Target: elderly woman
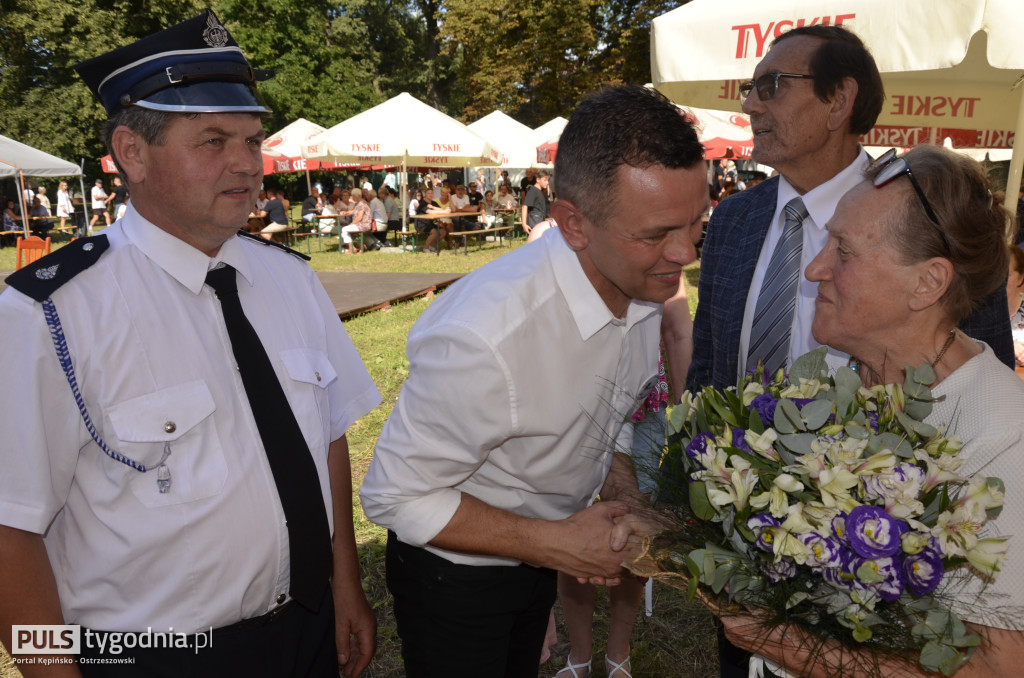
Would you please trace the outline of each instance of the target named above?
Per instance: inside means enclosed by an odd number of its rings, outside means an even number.
[[[944,400],[936,404],[927,422],[944,426],[964,442],[962,475],[980,474],[1001,478],[1006,485],[1004,510],[995,525],[1001,534],[1011,534],[1008,558],[995,582],[986,587],[986,602],[1000,607],[999,612],[976,601],[955,609],[963,620],[982,627],[983,644],[956,677],[1017,675],[1024,661],[1024,500],[1024,421],[1018,413],[1024,398],[1024,382],[996,358],[990,348],[956,330],[958,323],[980,300],[1006,283],[1010,215],[991,198],[981,166],[971,159],[941,148],[926,145],[899,157],[891,150],[870,167],[865,180],[843,198],[828,226],[827,246],[807,268],[806,277],[819,285],[812,331],[815,339],[850,354],[866,385],[904,381],[903,366],[931,365],[936,375],[931,392]],[[731,642],[768,658],[793,675],[810,676],[857,675],[874,660],[832,643],[817,647],[798,626],[767,628],[747,616],[722,618]],[[881,658],[872,675],[924,676],[915,662]]]
[[[356,201],[351,210],[341,213],[351,217],[351,223],[342,227],[341,232],[343,244],[348,245],[348,253],[353,254],[357,253],[351,233],[365,232],[370,231],[372,226],[371,210],[369,204],[364,198],[362,190],[354,187],[351,191],[351,197]]]

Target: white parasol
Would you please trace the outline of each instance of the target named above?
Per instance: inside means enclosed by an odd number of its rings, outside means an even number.
[[[406,205],[407,167],[443,167],[500,166],[504,155],[492,144],[460,122],[403,92],[385,102],[352,117],[310,139],[302,145],[302,157],[346,163],[392,165],[401,166],[401,204]],[[407,223],[407,210],[403,209],[403,231]]]

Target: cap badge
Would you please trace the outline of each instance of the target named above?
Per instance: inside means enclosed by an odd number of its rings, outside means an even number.
[[[60,264],[56,264],[51,266],[39,269],[35,271],[35,276],[41,280],[52,280],[56,275]]]
[[[215,48],[224,47],[228,42],[229,37],[227,31],[222,24],[219,23],[211,11],[207,16],[207,25],[203,32],[203,40],[208,45]]]

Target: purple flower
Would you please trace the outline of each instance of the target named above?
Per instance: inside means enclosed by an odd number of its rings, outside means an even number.
[[[874,585],[879,595],[883,600],[891,602],[899,599],[906,584],[904,570],[898,558],[892,556],[865,561],[878,571],[883,581]]]
[[[763,394],[755,397],[751,402],[750,407],[757,412],[763,424],[768,427],[773,426],[775,409],[779,399],[774,397],[770,394]]]
[[[762,568],[772,583],[777,583],[785,579],[791,579],[796,577],[798,573],[797,566],[791,561],[787,559],[783,559],[776,561],[766,559]]]
[[[837,540],[842,544],[849,547],[849,542],[847,538],[846,525],[847,514],[841,513],[834,517],[831,523],[832,531]]]
[[[752,453],[752,451],[745,441],[744,438],[745,431],[739,427],[732,430],[732,447],[736,448],[748,453]]]
[[[768,513],[760,513],[748,518],[746,525],[754,532],[756,540],[753,547],[769,553],[773,551],[772,544],[764,538],[766,527],[777,527],[782,523]]]
[[[944,568],[939,550],[930,545],[918,554],[906,556],[903,563],[903,573],[906,580],[907,586],[914,597],[919,597],[930,593],[936,589],[944,574]]]
[[[877,435],[879,431],[879,414],[876,412],[867,412],[868,419],[868,423],[872,431]]]
[[[846,537],[851,548],[859,555],[865,558],[881,558],[895,555],[901,551],[901,535],[909,529],[905,522],[895,519],[879,506],[863,505],[855,508],[850,512],[845,521]]]
[[[856,569],[863,560],[856,555],[853,551],[846,547],[840,545],[838,551],[837,565],[833,567],[829,567],[822,570],[823,579],[841,588],[850,589],[857,583],[854,573]]]
[[[796,405],[798,409],[801,409],[809,403],[814,402],[815,398],[787,398],[790,400]]]
[[[841,552],[844,548],[838,540],[830,536],[824,537],[812,532],[795,535],[807,547],[809,552],[806,564],[813,568],[834,568],[841,566]]]
[[[690,458],[695,459],[705,452],[708,441],[714,441],[714,436],[707,432],[702,432],[697,434],[686,448],[686,453]]]

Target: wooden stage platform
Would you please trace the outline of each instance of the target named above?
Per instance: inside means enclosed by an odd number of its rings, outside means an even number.
[[[459,274],[413,273],[318,272],[318,276],[323,284],[339,315],[343,319],[360,313],[388,307],[390,304],[439,291],[459,278]],[[12,271],[0,271],[0,293],[7,287],[3,281]]]
[[[368,273],[346,272],[319,272],[318,276],[342,319],[364,312],[388,307],[392,303],[409,299],[417,296],[430,295],[456,281],[462,275],[458,274],[417,273]]]

